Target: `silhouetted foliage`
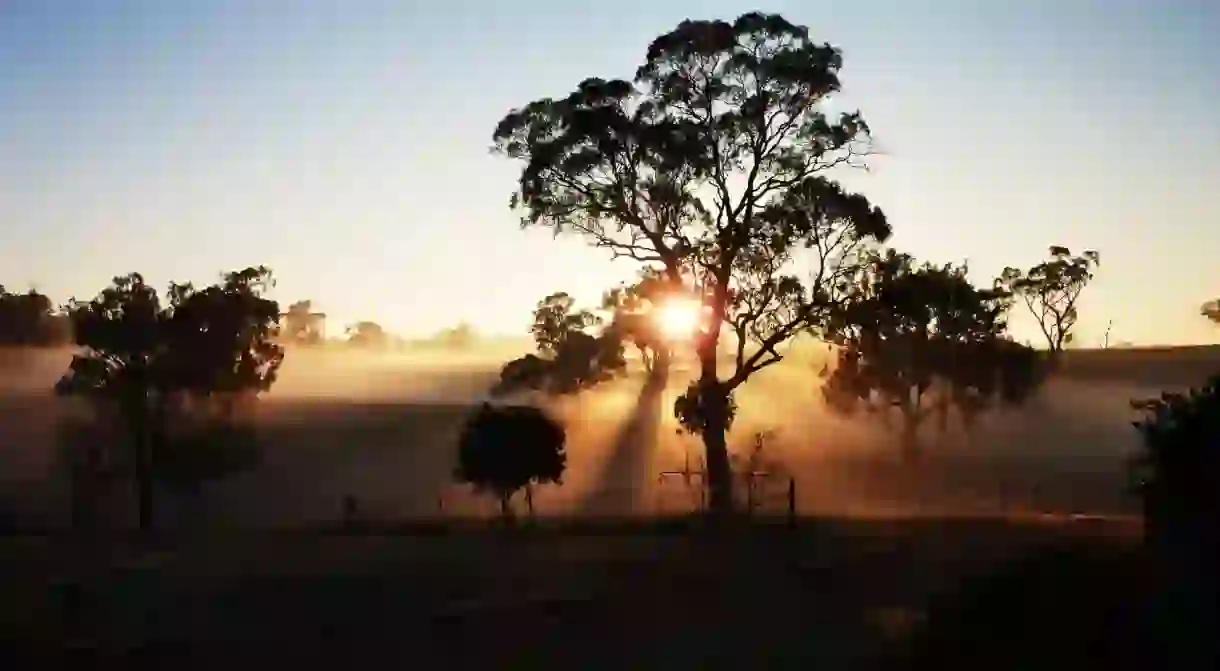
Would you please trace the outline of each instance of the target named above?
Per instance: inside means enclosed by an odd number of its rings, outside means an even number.
[[[1201,308],[1201,315],[1216,323],[1220,323],[1220,299],[1214,299],[1204,304]]]
[[[10,293],[0,284],[0,346],[45,347],[69,344],[71,336],[71,329],[66,316],[56,311],[50,298],[33,289],[23,293]]]
[[[537,306],[532,331],[539,354],[529,354],[509,362],[502,368],[499,380],[490,391],[495,397],[530,390],[556,395],[576,393],[609,379],[625,370],[626,364],[621,334],[612,329],[604,329],[600,335],[590,335],[584,329],[601,324],[601,319],[587,310],[573,310],[574,300],[564,292],[546,296]]]
[[[1077,302],[1084,289],[1093,278],[1095,269],[1099,266],[1100,258],[1097,251],[1086,251],[1078,256],[1073,256],[1067,247],[1053,246],[1049,248],[1050,258],[1024,271],[1009,267],[1004,270],[1001,277],[1006,289],[1023,301],[1036,320],[1046,340],[1052,356],[1057,356],[1073,339],[1072,331],[1078,319]]]
[[[346,328],[347,344],[364,349],[384,349],[390,345],[390,338],[381,325],[371,321],[360,321]]]
[[[436,341],[444,347],[457,350],[469,349],[475,345],[477,341],[477,336],[473,328],[470,324],[463,322],[454,327],[445,329],[436,335]]]
[[[891,251],[869,254],[854,280],[854,294],[839,315],[834,342],[839,346],[835,365],[824,370],[823,394],[830,409],[848,414],[859,407],[884,414],[895,408],[901,418],[903,454],[909,459],[918,456],[918,429],[934,413],[939,413],[946,429],[949,411],[956,409],[967,429],[981,412],[998,403],[1021,403],[1036,389],[1042,378],[1037,353],[1007,338],[1005,316],[1011,304],[1009,293],[999,289],[980,289],[969,283],[966,267],[917,265],[911,256]]]
[[[531,332],[539,352],[544,355],[557,356],[565,341],[574,334],[583,333],[587,328],[601,324],[601,318],[587,310],[574,310],[575,300],[568,294],[561,292],[547,296],[537,304],[534,313],[534,321]]]
[[[1214,375],[1200,388],[1184,393],[1164,393],[1158,398],[1133,401],[1132,407],[1144,413],[1144,418],[1133,423],[1142,438],[1143,449],[1133,466],[1136,490],[1142,500],[1149,535],[1158,538],[1170,535],[1168,540],[1207,552],[1214,568],[1220,546],[1220,488],[1216,485],[1220,476],[1220,375]]]
[[[638,351],[646,371],[652,373],[655,366],[663,367],[671,344],[665,342],[657,322],[651,313],[663,300],[674,292],[673,285],[655,268],[646,268],[638,281],[633,284],[624,284],[607,291],[603,296],[601,308],[611,312],[610,327],[618,332],[623,340],[632,344]]]
[[[829,119],[820,104],[839,89],[840,51],[810,39],[807,30],[776,15],[745,13],[732,22],[687,20],[653,41],[632,82],[588,78],[564,99],[540,99],[506,115],[493,133],[497,151],[522,163],[519,185],[511,204],[524,210],[523,225],[541,225],[583,236],[595,246],[658,269],[671,283],[693,285],[711,315],[695,345],[700,361],[699,402],[682,405],[710,411],[702,422],[713,509],[723,513],[732,507],[731,478],[725,435],[729,394],[755,372],[782,359],[776,347],[803,329],[821,331],[836,299],[835,290],[854,249],[873,240],[884,240],[891,232],[883,214],[860,195],[846,193],[825,174],[835,167],[855,165],[867,149],[868,127],[857,112]],[[722,327],[730,330],[739,342],[733,372],[721,376],[716,359]],[[806,284],[793,275],[796,262],[813,272]]]
[[[323,325],[325,321],[325,314],[313,311],[312,301],[308,300],[303,300],[291,304],[283,316],[283,327],[281,331],[281,338],[287,343],[303,346],[314,346],[322,344],[325,339]]]
[[[273,282],[269,269],[262,267],[227,273],[220,283],[199,290],[190,284],[170,284],[167,306],[162,306],[158,293],[137,273],[115,278],[113,284],[89,302],[74,301],[68,308],[77,344],[81,350],[55,388],[59,394],[86,396],[109,416],[117,416],[131,439],[131,462],[142,530],[152,527],[154,508],[152,485],[159,469],[169,478],[177,457],[159,453],[170,448],[186,450],[172,434],[171,419],[186,414],[230,421],[241,406],[272,385],[283,359],[283,350],[275,341],[279,312],[278,305],[261,294]]]
[[[467,421],[459,440],[458,463],[454,476],[458,482],[473,485],[477,491],[488,492],[496,497],[506,518],[512,516],[511,499],[515,493],[534,484],[559,483],[566,467],[565,434],[563,427],[540,409],[530,406],[495,406],[484,403]]]

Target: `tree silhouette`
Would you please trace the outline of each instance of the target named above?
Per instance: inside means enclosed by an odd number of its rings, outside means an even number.
[[[632,284],[623,284],[604,293],[601,308],[611,313],[610,328],[615,330],[623,340],[635,346],[646,371],[650,374],[655,373],[663,377],[667,371],[668,361],[672,345],[663,339],[658,323],[651,313],[666,298],[674,294],[674,288],[656,268],[646,268],[641,271],[639,280]]]
[[[472,485],[479,491],[491,493],[499,501],[502,513],[506,519],[512,516],[511,499],[515,493],[534,484],[554,483],[559,485],[566,466],[565,435],[563,427],[540,409],[530,406],[494,406],[484,403],[466,422],[459,440],[458,463],[454,476],[458,482]]]
[[[56,312],[50,298],[34,289],[21,293],[10,293],[0,284],[0,345],[29,347],[34,346],[41,347],[68,344],[70,337],[70,328],[64,316]]]
[[[346,332],[348,337],[347,343],[352,346],[365,349],[383,349],[391,342],[389,336],[378,323],[370,321],[360,321],[347,328]]]
[[[547,296],[536,306],[532,331],[539,354],[529,354],[509,362],[501,370],[500,378],[490,391],[494,397],[530,390],[551,394],[572,394],[612,378],[624,370],[626,365],[621,334],[613,329],[605,329],[598,335],[590,335],[585,329],[602,324],[602,319],[587,310],[574,310],[574,301],[568,294],[560,292]]]
[[[1201,308],[1201,315],[1216,323],[1220,323],[1220,299],[1214,299],[1204,304]]]
[[[540,99],[506,115],[493,133],[497,151],[524,164],[512,205],[524,210],[523,223],[581,235],[594,246],[657,269],[675,286],[690,283],[711,316],[695,346],[700,362],[699,383],[688,392],[700,398],[680,406],[704,408],[702,426],[712,509],[723,514],[732,508],[732,485],[726,441],[727,413],[733,391],[757,371],[782,359],[777,347],[803,329],[818,331],[824,326],[852,249],[890,234],[885,217],[862,196],[846,193],[825,174],[835,167],[854,165],[867,150],[868,127],[857,112],[829,119],[820,104],[839,89],[840,51],[810,39],[807,30],[773,14],[747,13],[732,22],[687,20],[652,42],[633,82],[588,78],[564,99]],[[738,340],[734,369],[723,376],[716,366],[722,327]],[[796,265],[813,270],[806,284],[794,275]]]
[[[170,419],[191,412],[214,415],[231,420],[241,404],[271,387],[284,357],[282,348],[274,342],[279,315],[278,304],[261,295],[273,280],[269,269],[259,266],[225,274],[220,283],[198,290],[190,284],[170,284],[165,307],[157,293],[138,272],[117,278],[91,302],[73,301],[68,308],[77,345],[82,349],[56,386],[58,394],[85,396],[119,419],[131,440],[131,456],[141,530],[151,529],[154,515],[153,482],[159,465],[173,462],[162,452],[170,442]]]
[[[444,347],[457,350],[468,349],[474,346],[477,340],[477,336],[472,326],[467,323],[463,322],[453,327],[442,330],[437,336],[436,340]]]
[[[583,333],[585,329],[601,324],[602,320],[589,310],[574,310],[575,301],[568,293],[560,292],[549,295],[537,304],[534,313],[534,322],[531,328],[531,332],[539,352],[545,355],[557,356],[565,341],[577,333]]]
[[[1133,423],[1142,438],[1143,450],[1133,465],[1136,490],[1142,499],[1149,537],[1208,552],[1213,569],[1220,549],[1220,491],[1215,484],[1220,472],[1220,375],[1214,375],[1200,388],[1183,393],[1164,393],[1158,398],[1132,401],[1132,407],[1145,413],[1143,419]]]
[[[283,327],[281,335],[285,341],[296,345],[313,346],[321,344],[324,339],[324,333],[321,328],[320,324],[325,318],[324,314],[314,312],[311,300],[302,300],[291,304],[283,316]]]
[[[1067,247],[1052,246],[1048,249],[1050,258],[1024,271],[1010,267],[1004,270],[1001,277],[1006,289],[1021,299],[1037,321],[1054,360],[1073,339],[1073,330],[1078,318],[1077,302],[1084,289],[1094,277],[1094,272],[1101,262],[1098,252],[1088,250],[1074,257]]]
[[[903,457],[909,461],[919,457],[918,430],[927,418],[938,412],[946,429],[950,410],[957,410],[967,430],[979,414],[997,403],[1019,403],[1026,399],[1040,382],[1037,353],[1007,338],[1005,316],[1012,302],[1008,293],[999,289],[980,289],[969,283],[966,266],[916,264],[911,256],[891,251],[870,254],[854,280],[855,292],[838,317],[836,366],[825,370],[824,396],[830,409],[848,414],[860,407],[884,414],[895,408],[901,419]]]

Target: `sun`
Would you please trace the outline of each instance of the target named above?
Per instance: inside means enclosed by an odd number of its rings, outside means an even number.
[[[693,337],[700,326],[702,314],[702,305],[697,301],[690,299],[671,299],[656,308],[654,318],[662,335],[666,340],[675,341],[688,340]]]

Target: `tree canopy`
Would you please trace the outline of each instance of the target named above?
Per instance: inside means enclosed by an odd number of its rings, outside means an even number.
[[[380,324],[370,321],[360,321],[346,328],[347,343],[352,346],[367,349],[385,349],[392,341],[389,335]]]
[[[608,328],[595,335],[586,331],[602,324],[603,320],[589,310],[575,309],[575,301],[567,293],[550,294],[537,304],[532,331],[538,353],[525,355],[506,364],[501,370],[499,379],[490,392],[496,397],[526,391],[538,391],[553,395],[572,394],[611,379],[626,369],[623,343],[620,332]]]
[[[1220,552],[1220,491],[1215,484],[1220,471],[1220,375],[1213,375],[1203,387],[1183,393],[1164,393],[1158,398],[1133,401],[1132,406],[1143,413],[1142,419],[1133,423],[1140,435],[1143,449],[1133,464],[1134,485],[1143,502],[1149,536],[1197,554],[1198,566],[1212,572]]]
[[[966,266],[917,264],[911,256],[890,250],[868,255],[854,280],[854,294],[841,312],[836,330],[837,359],[833,369],[827,367],[823,391],[829,408],[848,413],[859,407],[884,414],[895,408],[902,421],[904,455],[910,459],[918,455],[917,429],[935,412],[947,422],[949,410],[956,409],[967,428],[977,415],[996,403],[1018,403],[1027,398],[1039,382],[1037,353],[1007,338],[1005,316],[1011,305],[1010,295],[1002,289],[981,289],[969,282]]]
[[[1066,246],[1050,246],[1048,259],[1025,270],[1009,267],[1004,270],[1001,277],[1007,290],[1023,301],[1031,315],[1035,318],[1053,356],[1057,356],[1074,338],[1073,331],[1079,315],[1078,301],[1083,291],[1093,278],[1100,261],[1099,252],[1088,250],[1075,257]]]
[[[22,293],[10,292],[0,284],[0,345],[11,346],[34,346],[43,347],[67,344],[71,338],[70,325],[65,316],[57,311],[50,298],[34,289]]]
[[[523,212],[522,225],[540,225],[582,236],[594,246],[657,269],[669,282],[694,285],[710,316],[696,345],[701,365],[700,381],[689,392],[701,396],[693,405],[708,410],[703,430],[713,508],[721,512],[731,507],[731,481],[725,436],[726,411],[732,391],[757,371],[782,359],[778,346],[803,329],[821,330],[836,299],[836,290],[858,246],[886,239],[891,231],[884,215],[863,196],[844,191],[829,175],[835,168],[858,165],[869,150],[869,129],[859,112],[828,116],[822,103],[839,89],[840,50],[810,38],[808,30],[777,15],[750,12],[732,21],[684,21],[651,43],[633,81],[586,78],[566,98],[542,98],[508,113],[494,130],[495,149],[522,165],[512,204]],[[734,368],[724,375],[717,369],[716,354],[722,328],[739,340]]]
[[[1201,315],[1216,323],[1220,323],[1220,299],[1214,299],[1203,304],[1200,309]]]
[[[485,403],[467,419],[459,440],[458,461],[454,476],[458,482],[472,484],[476,490],[492,493],[500,503],[504,516],[511,516],[511,498],[517,492],[533,484],[560,483],[566,466],[565,432],[562,426],[540,409],[532,406],[495,406]]]
[[[91,301],[74,301],[67,307],[79,351],[55,389],[62,395],[81,395],[116,408],[131,438],[141,528],[151,527],[153,514],[152,487],[158,450],[167,445],[169,416],[188,407],[198,410],[214,410],[230,418],[240,402],[272,387],[283,358],[283,348],[275,342],[279,313],[278,304],[262,295],[273,282],[271,271],[263,266],[226,273],[219,283],[199,289],[188,283],[171,283],[164,306],[157,291],[138,273],[117,277]]]
[[[325,314],[314,311],[312,301],[308,300],[301,300],[291,304],[283,316],[283,327],[281,331],[281,337],[285,342],[297,345],[314,346],[322,344],[325,339],[324,325],[325,319]]]

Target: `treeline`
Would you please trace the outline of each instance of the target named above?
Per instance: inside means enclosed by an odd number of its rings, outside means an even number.
[[[72,336],[70,320],[65,311],[54,305],[49,297],[32,288],[24,292],[11,292],[0,284],[0,347],[55,347],[70,344]]]
[[[465,322],[442,330],[429,338],[408,339],[392,334],[375,321],[363,320],[349,326],[344,330],[342,338],[326,338],[326,314],[315,311],[311,300],[293,302],[277,319],[274,336],[285,345],[312,347],[337,344],[372,350],[430,347],[453,349],[469,349],[480,340],[473,327]],[[67,346],[73,344],[72,299],[67,305],[57,306],[50,297],[32,288],[24,292],[11,292],[0,284],[0,347],[29,347],[46,348]]]

